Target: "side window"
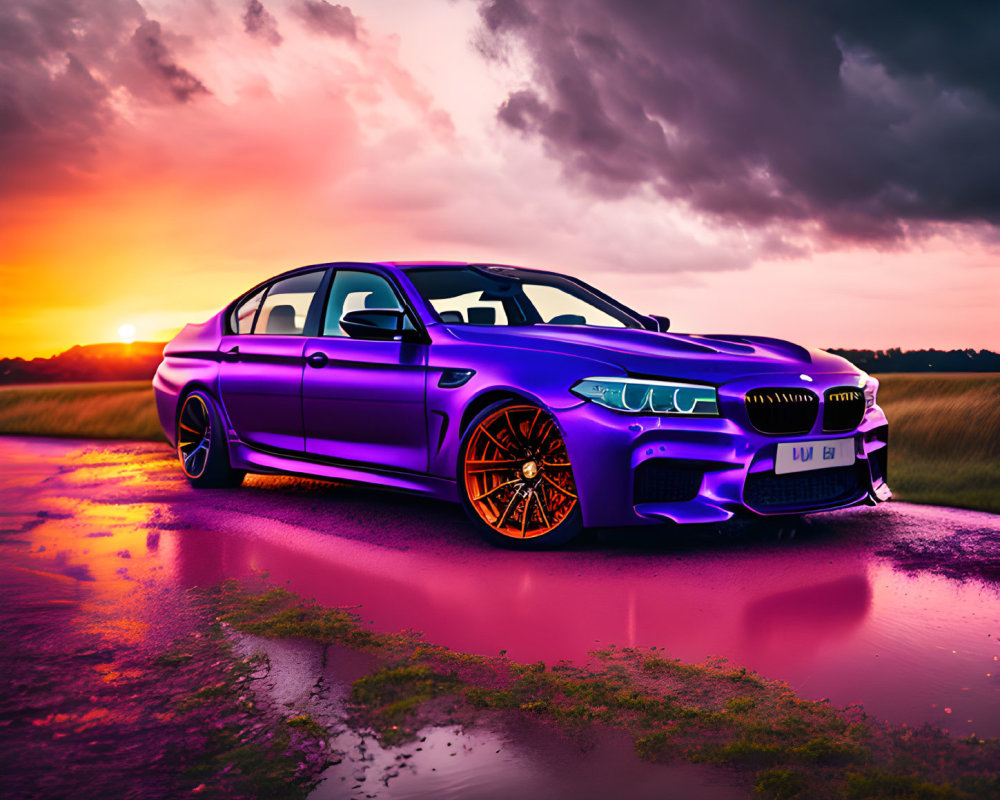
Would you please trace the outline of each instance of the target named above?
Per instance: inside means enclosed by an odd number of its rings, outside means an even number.
[[[256,313],[264,294],[265,289],[262,288],[240,303],[231,313],[229,323],[230,332],[234,334],[251,334]]]
[[[523,283],[523,290],[545,323],[567,325],[583,325],[603,327],[625,327],[624,323],[590,304],[556,287],[529,283]]]
[[[486,325],[494,326],[499,325],[504,326],[510,324],[502,301],[482,298],[487,294],[479,288],[473,292],[444,298],[435,298],[431,302],[434,309],[445,323],[456,323]]]
[[[385,309],[402,309],[403,307],[391,285],[385,278],[372,273],[350,270],[338,270],[332,282],[323,330],[324,336],[346,336],[340,326],[339,322],[343,315],[351,311],[374,308]]]
[[[315,298],[324,274],[321,270],[294,276],[278,281],[270,286],[260,310],[253,332],[257,334],[284,335],[302,335],[310,308]]]

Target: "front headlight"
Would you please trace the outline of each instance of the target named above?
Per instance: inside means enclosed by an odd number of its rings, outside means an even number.
[[[877,392],[880,384],[877,379],[869,375],[863,375],[863,389],[864,393],[866,410],[872,408],[876,403]]]
[[[578,381],[570,390],[575,395],[611,409],[634,413],[705,415],[715,416],[719,415],[717,393],[714,387],[682,383],[615,377],[593,377]]]

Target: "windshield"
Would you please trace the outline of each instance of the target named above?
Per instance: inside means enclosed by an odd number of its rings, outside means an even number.
[[[557,325],[572,325],[626,328],[643,328],[638,319],[586,287],[559,275],[504,267],[431,268],[410,270],[407,274],[423,298],[443,323],[492,326]]]

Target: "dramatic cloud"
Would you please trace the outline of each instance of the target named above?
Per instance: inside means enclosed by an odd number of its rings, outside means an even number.
[[[119,120],[123,98],[134,98],[147,103],[183,103],[210,92],[199,79],[176,62],[159,23],[147,18],[144,10],[135,0],[106,0],[98,13],[82,4],[52,0],[31,0],[0,6],[0,185],[9,190],[33,190],[60,181],[73,181],[85,174],[103,139]]]
[[[245,31],[252,36],[259,38],[275,46],[280,45],[283,39],[278,30],[277,21],[273,15],[268,12],[259,0],[248,0],[242,19],[244,24]]]
[[[530,84],[511,92],[497,114],[505,127],[542,140],[568,171],[603,196],[619,196],[642,184],[727,224],[775,228],[777,249],[796,239],[893,242],[919,230],[924,223],[979,222],[1000,225],[1000,23],[1000,7],[993,3],[937,4],[834,2],[703,0],[651,3],[641,0],[490,0],[479,7],[484,27],[479,49],[498,60],[527,53],[534,71]]]
[[[141,61],[177,102],[187,102],[199,94],[209,94],[208,89],[190,72],[176,64],[163,40],[160,23],[156,21],[147,20],[138,27],[133,36],[132,40]]]
[[[324,0],[305,0],[294,8],[299,15],[312,29],[334,37],[341,37],[353,40],[357,38],[357,21],[351,10],[345,6],[332,4]]]

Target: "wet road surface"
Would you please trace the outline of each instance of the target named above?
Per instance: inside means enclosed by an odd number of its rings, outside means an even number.
[[[788,683],[808,699],[830,698],[838,706],[860,701],[871,714],[897,724],[935,723],[959,735],[999,736],[1000,727],[1000,516],[903,504],[814,516],[794,529],[723,535],[679,528],[607,532],[572,549],[548,553],[511,553],[480,542],[458,507],[428,500],[309,481],[251,476],[240,490],[194,491],[183,480],[166,446],[1,437],[0,442],[0,536],[5,582],[20,580],[45,603],[88,601],[105,603],[122,638],[154,643],[181,623],[150,612],[149,595],[267,572],[270,581],[326,604],[354,606],[377,630],[417,629],[430,641],[463,651],[490,654],[504,650],[517,661],[586,661],[588,650],[606,646],[656,646],[672,657],[695,662],[717,655]]]

